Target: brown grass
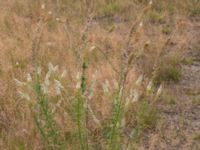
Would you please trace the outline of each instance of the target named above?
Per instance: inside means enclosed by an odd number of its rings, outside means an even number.
[[[153,5],[149,8],[148,1],[142,0],[126,0],[122,1],[118,0],[114,3],[103,0],[94,1],[92,0],[79,1],[67,0],[47,1],[32,0],[6,0],[0,2],[0,97],[0,145],[1,149],[43,149],[43,146],[40,135],[35,125],[31,110],[26,102],[16,93],[19,89],[14,82],[14,78],[24,82],[27,73],[33,74],[33,63],[37,61],[38,65],[42,67],[44,71],[48,71],[47,65],[49,61],[59,66],[60,75],[65,68],[67,71],[67,78],[61,82],[66,85],[70,93],[74,91],[76,82],[74,77],[81,71],[79,56],[84,57],[88,65],[87,74],[87,84],[91,86],[92,76],[96,70],[98,70],[97,81],[94,96],[89,102],[102,124],[108,120],[111,112],[114,92],[114,80],[118,80],[119,75],[116,71],[120,71],[121,57],[125,46],[128,53],[128,62],[129,64],[127,77],[125,83],[126,90],[123,99],[129,94],[129,90],[134,87],[134,83],[142,73],[145,77],[144,82],[140,87],[143,92],[147,84],[159,69],[159,65],[165,58],[174,55],[182,59],[188,43],[191,39],[192,35],[186,31],[192,23],[191,19],[199,17],[199,12],[198,7],[191,10],[191,5],[195,5],[187,0],[177,0],[161,1],[157,0],[153,1]],[[55,119],[65,136],[73,137],[73,130],[74,126],[73,118],[67,118],[64,113],[69,104],[63,104],[56,116]],[[92,136],[101,140],[102,136],[90,117]],[[109,92],[106,96],[102,89],[102,85],[106,80],[109,81]],[[127,122],[130,123],[127,131],[132,127],[136,126],[137,119],[133,119],[129,116]],[[134,23],[137,23],[130,37],[128,35]],[[134,113],[136,108],[131,108],[129,111]],[[131,40],[126,48],[126,40]],[[71,148],[70,141],[66,147]],[[170,31],[165,28],[170,26]],[[41,8],[44,3],[45,9]],[[142,22],[143,26],[138,26]],[[130,107],[135,107],[133,103]],[[101,144],[105,146],[104,141]],[[98,149],[107,149],[105,147]],[[90,17],[91,21],[87,22]],[[152,138],[152,145],[154,143]]]

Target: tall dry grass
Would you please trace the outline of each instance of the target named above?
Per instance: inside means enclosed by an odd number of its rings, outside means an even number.
[[[157,101],[167,81],[173,79],[179,69],[174,68],[167,70],[168,76],[157,80],[157,76],[162,77],[162,65],[168,57],[175,56],[177,62],[191,36],[186,31],[189,24],[188,17],[198,17],[198,7],[191,10],[191,5],[197,6],[198,2],[184,0],[184,2],[176,1],[156,1],[124,0],[99,1],[87,0],[83,1],[61,0],[54,1],[24,0],[18,1],[14,0],[0,1],[0,55],[1,59],[0,78],[1,85],[0,126],[1,139],[0,146],[4,149],[111,149],[136,149],[140,142],[140,138],[145,131],[155,129],[159,117],[156,107]],[[155,81],[159,84],[154,85]],[[173,70],[176,70],[174,75]]]

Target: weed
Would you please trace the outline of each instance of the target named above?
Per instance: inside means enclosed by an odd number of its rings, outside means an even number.
[[[164,92],[162,95],[162,100],[166,103],[170,105],[172,105],[176,104],[176,97],[174,96],[175,95],[170,92]]]
[[[35,83],[34,88],[36,95],[37,99],[37,103],[35,107],[38,109],[35,113],[34,116],[35,121],[38,128],[42,136],[45,143],[47,149],[61,149],[62,147],[62,143],[60,138],[59,131],[56,126],[56,124],[50,111],[48,101],[47,95],[44,94],[42,90],[41,83],[40,84],[39,79],[38,77]]]
[[[143,130],[150,128],[155,128],[157,122],[159,117],[159,115],[156,109],[151,106],[147,100],[145,100],[139,104],[137,113],[136,114],[137,125],[138,129]]]
[[[190,0],[192,1],[188,1],[188,12],[190,17],[198,17],[200,14],[200,4],[199,0]]]
[[[179,66],[180,61],[178,57],[177,59],[177,56],[168,56],[168,58],[163,61],[164,60],[162,60],[154,77],[154,82],[156,85],[162,83],[163,81],[166,82],[170,82],[170,81],[174,82],[178,82],[180,80],[181,76],[181,70]]]
[[[153,129],[155,128],[160,117],[158,111],[145,99],[144,99],[138,103],[137,106],[137,111],[135,115],[136,119],[136,125],[132,130],[130,134],[130,137],[129,142],[127,148],[128,149],[137,149],[137,143],[139,143],[141,135],[148,129]]]
[[[194,140],[200,141],[200,134],[196,134],[194,138]]]
[[[200,105],[200,96],[194,96],[192,102],[194,105]]]
[[[86,150],[88,149],[87,134],[86,122],[87,116],[86,117],[87,111],[87,105],[85,97],[84,99],[84,94],[86,90],[86,82],[85,71],[87,67],[85,63],[86,62],[83,62],[82,69],[82,74],[80,84],[80,89],[78,89],[77,93],[75,99],[76,97],[76,104],[75,109],[77,122],[78,132],[78,137],[80,144],[80,149],[82,150]]]
[[[159,69],[154,79],[154,83],[157,84],[159,84],[163,81],[169,82],[170,81],[176,82],[180,80],[181,76],[181,73],[179,69],[173,66],[169,66],[165,67],[163,65],[163,67]]]
[[[155,9],[151,9],[153,10],[150,10],[146,16],[147,21],[151,22],[152,23],[158,23],[162,22],[163,18],[162,13],[155,10]]]
[[[192,17],[195,17],[200,15],[200,11],[199,7],[192,7],[194,8],[190,9],[190,13],[188,14]]]
[[[193,62],[193,58],[187,58],[183,59],[182,63],[185,65],[192,65],[194,61]]]
[[[115,150],[120,149],[121,149],[120,140],[121,137],[120,136],[121,132],[120,134],[121,123],[120,125],[122,117],[122,106],[120,97],[117,96],[115,100],[114,99],[114,104],[112,114],[111,127],[109,136],[110,144],[111,149],[117,149]]]
[[[37,83],[35,89],[35,90],[37,94],[38,104],[39,110],[40,112],[34,117],[36,122],[36,124],[44,140],[47,145],[47,149],[60,149],[61,145],[61,143],[59,137],[59,132],[56,128],[55,122],[54,121],[52,117],[52,115],[49,110],[48,101],[48,100],[45,96],[41,91],[41,87],[39,83]]]
[[[118,1],[117,0],[113,0],[115,1],[112,1],[104,5],[106,6],[103,7],[103,11],[102,9],[100,13],[101,15],[102,16],[112,16],[113,15],[120,10],[120,6]]]
[[[169,26],[164,26],[162,30],[163,33],[167,35],[171,34],[172,32],[172,28]]]
[[[83,0],[58,0],[54,1],[24,0],[9,0],[0,2],[0,58],[0,77],[1,88],[0,127],[1,132],[0,147],[4,149],[71,149],[83,150],[94,149],[117,150],[125,149],[130,150],[137,149],[143,135],[147,131],[154,131],[159,120],[159,115],[156,105],[160,96],[166,104],[176,104],[175,96],[170,93],[163,93],[165,82],[172,81],[176,82],[180,80],[181,74],[179,58],[168,56],[168,50],[175,55],[179,48],[185,48],[185,42],[191,43],[188,39],[194,39],[189,32],[176,32],[171,23],[184,19],[189,24],[185,12],[192,16],[198,16],[198,6],[187,0],[180,1],[138,0]],[[15,80],[17,87],[13,86],[13,78],[23,79],[26,72],[28,72],[26,81]],[[49,60],[59,64],[59,68],[51,63],[46,67]],[[189,57],[182,63],[193,64]],[[194,6],[190,8],[184,5],[187,1]],[[193,103],[198,105],[199,101],[195,99]],[[166,45],[166,53],[162,51]],[[11,55],[11,59],[5,59]],[[62,69],[68,68],[66,72]],[[145,67],[137,67],[141,65]]]
[[[77,93],[76,100],[77,100],[76,105],[75,111],[76,111],[77,126],[78,128],[78,137],[80,144],[80,149],[83,150],[87,150],[88,148],[87,140],[86,119],[85,104],[85,103],[84,99],[80,93]]]
[[[30,98],[29,93],[27,93],[19,92],[22,98],[26,99],[28,102],[36,125],[41,135],[45,150],[46,149],[63,149],[63,144],[61,138],[60,132],[55,121],[54,120],[52,112],[50,108],[48,94],[49,79],[52,73],[57,68],[54,68],[50,63],[49,66],[49,70],[45,78],[45,80],[43,84],[41,81],[41,77],[40,72],[36,72],[34,79],[33,81],[30,73],[27,77],[27,82],[23,82],[19,81],[16,78],[15,80],[18,86],[23,86],[27,87],[32,90],[35,97],[36,101],[34,102],[33,103],[34,97]]]

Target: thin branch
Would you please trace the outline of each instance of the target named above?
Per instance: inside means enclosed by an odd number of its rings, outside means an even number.
[[[38,26],[36,29],[33,40],[32,45],[32,66],[34,70],[35,71],[36,71],[38,63],[38,57],[40,45],[42,35],[44,27],[44,25],[42,21],[39,21]]]

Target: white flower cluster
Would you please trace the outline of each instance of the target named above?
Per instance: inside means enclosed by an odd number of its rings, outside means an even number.
[[[110,84],[108,80],[104,80],[106,81],[102,83],[103,92],[105,93],[109,93],[109,90]]]
[[[52,76],[58,71],[58,66],[56,65],[55,67],[51,62],[49,63],[48,64],[48,71],[45,76],[43,80],[40,82],[41,86],[43,94],[49,95],[48,94],[50,93],[50,89],[49,91]],[[55,90],[55,94],[58,96],[62,94],[62,90],[64,90],[64,87],[59,79],[63,79],[66,76],[67,72],[65,69],[61,75],[60,75],[58,79],[53,79],[54,83],[53,81],[54,84],[51,85],[53,85]],[[23,88],[21,87],[26,87],[34,89],[33,88],[34,82],[32,77],[30,73],[28,73],[26,79],[26,81],[19,81],[18,79],[14,78],[14,80],[17,86]],[[31,99],[28,93],[25,93],[21,91],[18,91],[18,95],[19,94],[21,98],[28,100],[30,100]],[[37,75],[40,77],[38,78],[42,78],[42,70],[39,66],[37,69]]]
[[[51,75],[57,71],[58,70],[58,66],[53,66],[52,62],[51,64],[50,62],[48,65],[48,71],[46,75],[43,83],[42,84],[42,89],[44,93],[44,94],[48,94],[49,93],[50,79]],[[56,86],[55,89],[58,89]]]

